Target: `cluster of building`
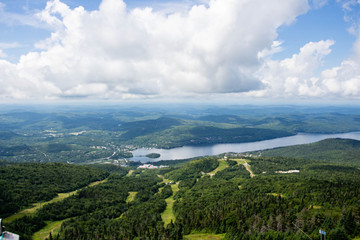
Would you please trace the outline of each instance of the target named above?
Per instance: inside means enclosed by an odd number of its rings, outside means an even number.
[[[276,173],[287,174],[295,173],[299,173],[301,171],[299,170],[290,170],[286,171],[276,171]]]
[[[164,165],[156,166],[155,166],[151,164],[144,164],[139,166],[138,167],[138,168],[143,169],[155,169],[169,167]]]

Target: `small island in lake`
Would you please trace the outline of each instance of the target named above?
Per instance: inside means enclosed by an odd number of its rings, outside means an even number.
[[[151,158],[159,158],[161,155],[158,153],[149,153],[151,154],[147,154],[146,157]]]

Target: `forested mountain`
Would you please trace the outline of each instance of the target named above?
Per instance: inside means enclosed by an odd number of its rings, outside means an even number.
[[[28,206],[32,203],[42,201],[47,201],[57,196],[57,193],[69,192],[85,186],[92,182],[103,179],[109,175],[106,171],[99,170],[85,166],[81,166],[57,163],[52,163],[50,164],[14,164],[0,167],[0,215],[2,218],[15,213],[21,209]]]
[[[340,133],[360,130],[360,110],[356,108],[323,108],[292,106],[275,107],[239,106],[225,106],[203,105],[196,106],[184,105],[157,105],[143,106],[130,104],[115,106],[96,106],[78,108],[73,106],[57,106],[56,110],[44,106],[32,107],[27,106],[22,108],[0,111],[0,159],[15,162],[69,162],[74,163],[95,162],[114,156],[121,158],[129,158],[133,149],[142,147],[169,148],[189,146],[207,145],[221,143],[238,143],[258,141],[293,135],[300,132],[311,133]]]
[[[222,236],[226,239],[307,239],[306,234],[315,239],[319,239],[319,228],[327,232],[327,239],[348,239],[359,235],[360,213],[360,170],[356,167],[347,166],[320,161],[280,157],[239,158],[235,155],[229,155],[227,159],[220,157],[211,157],[188,161],[175,161],[166,168],[148,169],[123,168],[110,165],[93,165],[91,169],[86,167],[90,175],[104,177],[104,170],[110,175],[106,180],[99,184],[81,189],[74,194],[59,201],[47,204],[31,214],[7,223],[7,229],[20,234],[23,239],[31,239],[32,235],[37,236],[38,232],[53,230],[50,239],[190,239],[193,234],[201,232],[210,235]],[[27,176],[38,189],[48,189],[36,180],[42,169],[54,169],[67,171],[75,165],[53,164],[28,164],[1,167],[2,172],[12,172],[16,169],[32,169],[34,173]],[[51,174],[42,174],[43,183],[57,182],[56,177]],[[70,189],[69,184],[55,190]],[[26,192],[29,196],[38,194],[35,192]],[[10,199],[3,199],[3,203],[9,203]],[[59,225],[52,230],[52,224]]]
[[[293,157],[324,161],[336,163],[351,164],[360,165],[360,141],[356,140],[348,139],[327,139],[315,143],[300,145],[279,148],[261,151],[262,156],[276,156]]]
[[[327,232],[327,239],[352,239],[360,236],[360,198],[359,141],[338,139],[331,139],[312,144],[257,152],[246,158],[241,154],[232,154],[194,159],[153,162],[160,168],[148,169],[135,168],[140,162],[129,162],[126,158],[132,157],[132,151],[140,147],[153,147],[170,148],[180,146],[248,142],[293,135],[299,132],[318,133],[328,133],[360,130],[360,109],[281,107],[258,108],[253,106],[236,106],[222,107],[206,106],[196,107],[175,105],[152,108],[136,106],[82,109],[60,108],[55,111],[34,109],[30,111],[0,111],[0,215],[9,231],[20,234],[23,239],[191,239],[203,234],[219,239],[308,239],[307,235],[313,239],[319,239],[319,228]],[[74,163],[92,163],[87,165],[78,165]]]

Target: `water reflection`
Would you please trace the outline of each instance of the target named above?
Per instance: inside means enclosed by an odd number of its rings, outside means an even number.
[[[351,133],[331,134],[314,134],[300,133],[294,136],[273,139],[269,140],[254,142],[246,143],[224,144],[218,144],[207,146],[186,146],[177,148],[169,149],[147,149],[143,148],[133,151],[134,158],[133,156],[132,160],[144,162],[152,161],[167,160],[183,159],[197,157],[202,156],[206,156],[215,155],[227,152],[243,152],[261,150],[279,147],[289,146],[294,145],[311,143],[330,138],[346,138],[351,139],[360,140],[360,132],[349,132]],[[155,159],[151,159],[144,156],[150,153],[158,153],[161,155],[160,158]]]

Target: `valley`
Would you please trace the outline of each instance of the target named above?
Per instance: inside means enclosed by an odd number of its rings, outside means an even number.
[[[353,109],[343,110],[343,116],[329,119],[333,114],[324,109],[310,116],[291,112],[284,113],[279,121],[277,107],[260,112],[253,108],[245,116],[246,106],[239,111],[233,108],[225,109],[217,117],[211,109],[196,114],[184,112],[148,113],[143,109],[133,113],[110,110],[106,113],[86,112],[40,113],[2,113],[0,120],[0,164],[1,200],[0,215],[9,231],[19,234],[22,239],[279,239],[306,239],[306,235],[318,240],[320,228],[328,233],[328,239],[355,239],[360,236],[360,221],[359,140],[337,138],[328,139],[319,136],[357,136],[358,127],[356,114]],[[200,151],[189,158],[176,157],[177,145],[183,148],[210,149],[224,142],[228,144],[245,144],[247,151],[223,151],[204,154]],[[136,152],[146,148],[150,157],[151,167],[139,168],[145,161],[136,161]],[[308,133],[299,132],[292,122],[296,115],[303,129],[307,120]],[[355,133],[343,133],[344,127],[339,121],[353,121],[346,129]],[[315,132],[317,118],[325,124]],[[266,150],[281,140],[286,144]],[[292,145],[299,137],[304,144]],[[236,110],[238,115],[225,115]],[[154,150],[154,146],[165,148]],[[175,154],[166,155],[173,150]]]

